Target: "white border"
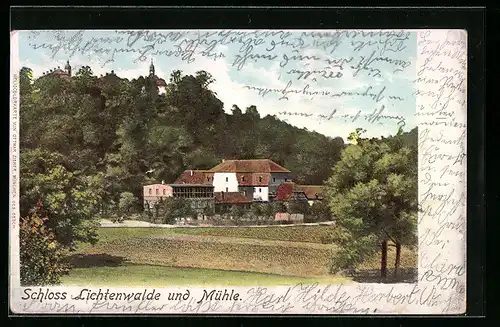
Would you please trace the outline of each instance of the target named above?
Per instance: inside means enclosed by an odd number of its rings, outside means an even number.
[[[19,53],[18,32],[14,31],[11,34],[11,51],[10,96],[11,103],[10,112],[10,132],[9,155],[9,192],[10,196],[9,207],[9,247],[10,251],[9,260],[9,277],[11,298],[15,297],[15,290],[20,287],[19,258],[19,165],[19,73],[20,68],[19,59]],[[14,148],[14,143],[18,145]]]

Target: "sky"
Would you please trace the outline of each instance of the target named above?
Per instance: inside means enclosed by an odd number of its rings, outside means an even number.
[[[150,62],[154,62],[156,75],[168,81],[172,71],[180,70],[185,74],[192,74],[202,69],[212,74],[215,81],[210,87],[224,104],[224,110],[229,113],[234,103],[243,110],[252,105],[256,106],[261,116],[272,115],[293,125],[333,137],[347,138],[350,132],[359,127],[366,129],[366,136],[377,137],[395,134],[404,121],[403,129],[407,131],[416,126],[415,113],[416,107],[413,86],[415,75],[416,47],[416,32],[393,31],[375,32],[291,30],[286,31],[190,30],[158,30],[138,31],[126,30],[72,31],[19,31],[19,60],[21,65],[31,68],[35,77],[41,76],[44,72],[57,67],[64,68],[68,59],[75,74],[81,66],[90,66],[96,77],[113,71],[121,77],[130,79],[148,75]]]

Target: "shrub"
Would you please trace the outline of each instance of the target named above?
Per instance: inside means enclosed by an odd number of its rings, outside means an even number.
[[[111,217],[111,221],[114,223],[123,223],[124,219],[124,217],[122,216],[117,216],[115,215]]]
[[[35,212],[27,217],[21,219],[19,236],[20,238],[20,275],[21,285],[45,285],[56,284],[60,282],[60,277],[67,272],[69,267],[63,261],[64,251],[60,244],[56,240],[54,233],[45,225],[49,218],[41,217]]]

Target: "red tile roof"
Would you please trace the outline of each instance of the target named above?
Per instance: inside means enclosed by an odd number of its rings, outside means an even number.
[[[236,175],[237,177],[239,187],[240,186],[268,186],[269,184],[270,178],[270,174],[268,173],[237,173]]]
[[[285,201],[289,200],[293,192],[293,184],[291,183],[283,183],[276,189],[276,193],[275,200],[280,201]]]
[[[310,200],[319,200],[323,199],[324,187],[321,185],[297,185],[298,189],[299,189],[306,194],[307,198]]]
[[[70,75],[66,72],[60,69],[57,69],[51,73],[55,74],[53,75],[62,76],[68,76]]]
[[[288,173],[291,172],[287,169],[268,159],[253,159],[251,160],[226,160],[221,163],[210,170],[212,172],[227,172],[250,173],[261,173],[284,172]]]
[[[183,174],[172,184],[205,184],[212,185],[213,181],[213,174],[206,170],[187,170],[183,172]]]
[[[164,79],[160,78],[159,77],[155,75],[154,78],[154,79],[156,82],[157,87],[165,87],[166,85],[166,83]]]
[[[289,201],[293,193],[304,193],[308,200],[319,200],[323,199],[323,186],[319,185],[299,185],[292,183],[283,183],[277,188],[276,193],[275,200],[280,201]]]
[[[240,192],[214,192],[215,200],[216,204],[248,204],[253,202],[250,200]]]

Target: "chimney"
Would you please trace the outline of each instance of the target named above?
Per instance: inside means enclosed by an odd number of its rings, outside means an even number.
[[[222,162],[225,162],[225,159],[222,159]]]
[[[164,185],[164,180],[163,181],[162,179],[161,184]]]
[[[190,170],[190,176],[193,176],[193,170]]]

